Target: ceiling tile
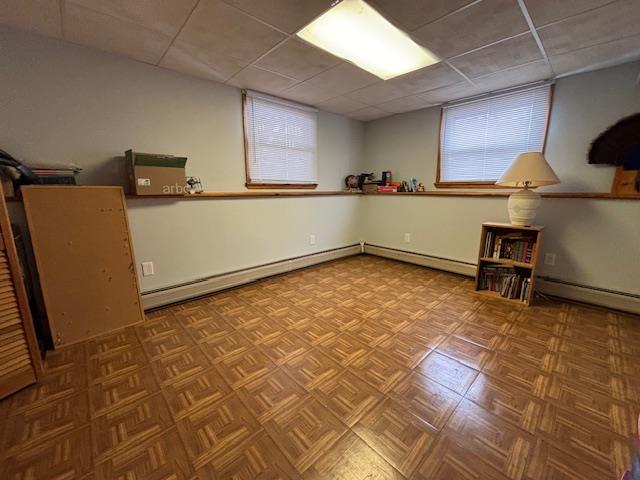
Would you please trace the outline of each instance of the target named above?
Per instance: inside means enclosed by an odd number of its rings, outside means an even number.
[[[355,119],[362,121],[368,121],[384,117],[389,115],[389,113],[375,107],[368,107],[349,113],[348,116]]]
[[[256,62],[256,65],[274,72],[288,76],[303,81],[336,65],[341,63],[341,59],[338,58],[295,38],[291,38]]]
[[[61,25],[60,6],[58,0],[4,0],[0,2],[0,24],[9,26],[37,33],[42,35],[56,37],[61,37]]]
[[[450,60],[451,63],[466,75],[471,78],[494,73],[512,67],[532,62],[543,58],[539,48],[532,35],[530,33],[506,40]]]
[[[387,102],[379,103],[376,107],[384,111],[391,113],[400,113],[430,107],[435,104],[423,96],[419,94],[417,95],[412,95],[395,99]]]
[[[538,32],[548,55],[558,55],[590,46],[596,45],[638,34],[640,33],[640,2],[636,0],[620,0],[599,8],[589,11],[539,29]]]
[[[217,52],[204,51],[193,46],[179,41],[175,41],[163,57],[159,65],[166,68],[186,74],[216,81],[224,82],[240,71],[247,64],[238,60]]]
[[[550,56],[549,59],[556,74],[561,75],[570,74],[607,67],[640,59],[640,35],[634,36],[574,51],[564,54],[556,56]]]
[[[537,81],[550,79],[553,75],[545,59],[504,70],[488,75],[476,78],[473,80],[479,89],[485,91],[496,90],[525,84]]]
[[[381,81],[377,83],[349,93],[346,95],[350,98],[368,105],[372,105],[408,95],[403,89],[388,81]]]
[[[273,26],[290,33],[295,33],[310,22],[316,17],[331,7],[332,0],[224,0],[225,2],[238,8]]]
[[[66,3],[64,11],[65,39],[72,42],[124,55],[146,63],[157,64],[171,43],[171,37],[158,32],[81,6],[73,3]]]
[[[412,36],[423,45],[442,57],[447,58],[464,53],[491,43],[528,31],[528,26],[516,0],[484,0],[427,25],[413,32]]]
[[[337,96],[333,91],[312,85],[307,82],[303,82],[288,89],[281,92],[281,96],[302,103],[310,105],[317,105]]]
[[[463,80],[462,76],[452,68],[444,62],[438,63],[395,78],[389,81],[404,91],[406,95],[418,93],[435,89],[441,87],[455,84]]]
[[[320,109],[331,112],[340,114],[344,114],[367,107],[368,105],[358,101],[345,96],[339,96],[341,97],[336,97],[323,102],[317,105]]]
[[[286,77],[252,66],[248,66],[226,83],[236,87],[256,90],[268,93],[276,94],[298,83],[299,81]]]
[[[388,18],[407,31],[412,31],[426,24],[434,21],[460,8],[473,2],[475,0],[430,0],[427,6],[424,0],[372,0],[370,3],[381,13]]]
[[[310,85],[332,91],[337,96],[366,86],[381,81],[378,77],[367,72],[349,63],[344,62],[307,80]]]
[[[564,0],[560,1],[556,0],[524,0],[528,11],[533,21],[534,25],[538,27],[602,6],[616,0]]]
[[[429,102],[435,104],[440,104],[446,102],[460,99],[473,96],[481,93],[478,88],[465,81],[457,84],[436,89],[420,94],[423,97]]]
[[[285,35],[260,22],[219,0],[201,0],[177,37],[178,41],[201,51],[203,56],[213,59],[222,58],[232,58],[244,66],[250,63],[285,39]],[[212,66],[216,66],[215,62],[206,62]]]
[[[66,0],[66,5],[74,3],[101,13],[113,16],[159,32],[169,36],[175,36],[193,9],[198,0],[137,0],[133,1],[129,0]]]

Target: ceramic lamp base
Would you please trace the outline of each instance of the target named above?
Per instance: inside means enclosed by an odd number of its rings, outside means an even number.
[[[509,196],[508,205],[508,210],[511,224],[515,226],[528,226],[532,225],[536,215],[536,213],[541,201],[540,195],[529,189],[524,189],[513,193]]]

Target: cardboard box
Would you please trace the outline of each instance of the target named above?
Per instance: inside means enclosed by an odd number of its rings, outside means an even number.
[[[185,169],[187,158],[158,154],[141,153],[128,150],[125,154],[131,185],[131,192],[136,195],[171,195],[184,194],[188,191]]]

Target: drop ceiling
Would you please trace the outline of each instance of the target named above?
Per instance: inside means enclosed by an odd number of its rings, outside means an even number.
[[[640,0],[369,0],[370,4],[415,40],[442,58],[440,63],[386,81],[298,39],[294,33],[331,7],[331,1],[325,0],[5,0],[0,3],[0,24],[111,52],[186,74],[238,87],[259,90],[366,121],[503,88],[605,67],[640,59]]]

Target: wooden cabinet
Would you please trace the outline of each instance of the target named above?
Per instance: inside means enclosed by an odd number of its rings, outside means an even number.
[[[33,249],[48,320],[55,348],[74,343],[114,330],[143,321],[144,317],[140,297],[123,192],[120,187],[80,186],[28,186],[21,189]]]
[[[40,353],[36,342],[34,330],[14,241],[3,192],[0,187],[0,342],[0,399],[22,388],[35,382],[41,371]]]

